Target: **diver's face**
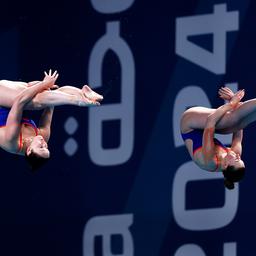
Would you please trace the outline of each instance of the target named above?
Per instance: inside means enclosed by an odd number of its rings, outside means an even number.
[[[227,166],[234,166],[236,168],[243,168],[245,167],[244,163],[241,159],[240,155],[236,153],[233,151],[229,151],[226,156],[225,158],[225,162]]]
[[[36,154],[41,157],[45,158],[49,158],[50,157],[50,153],[48,149],[48,146],[44,139],[41,135],[37,135],[39,136],[34,137],[31,143],[28,151],[28,155],[32,152]]]

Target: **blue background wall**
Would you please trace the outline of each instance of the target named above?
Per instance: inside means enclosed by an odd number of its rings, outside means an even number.
[[[247,0],[239,1],[196,0],[150,1],[127,0],[123,1],[75,0],[71,2],[55,1],[31,2],[13,1],[1,5],[0,28],[0,79],[28,81],[43,79],[43,72],[50,68],[59,70],[58,85],[70,84],[78,87],[88,83],[97,91],[104,94],[105,99],[100,108],[81,108],[66,106],[56,108],[52,128],[52,135],[49,145],[53,157],[37,174],[31,174],[23,158],[1,151],[0,194],[0,255],[97,256],[103,255],[168,256],[217,256],[250,256],[256,254],[254,243],[255,215],[254,193],[256,176],[254,170],[255,165],[254,148],[256,141],[254,123],[245,130],[243,157],[247,166],[246,177],[234,191],[225,191],[221,176],[201,171],[192,163],[180,137],[178,129],[180,115],[188,106],[199,105],[216,107],[224,103],[217,97],[217,90],[223,84],[235,89],[246,88],[246,99],[255,97],[255,61],[256,49],[255,22],[256,2]],[[37,120],[40,113],[34,112],[32,116]],[[229,136],[221,139],[228,144]]]

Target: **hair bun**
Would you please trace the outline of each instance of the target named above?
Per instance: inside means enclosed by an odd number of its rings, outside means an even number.
[[[225,179],[224,182],[225,187],[230,190],[234,189],[234,183],[231,181],[227,179]]]

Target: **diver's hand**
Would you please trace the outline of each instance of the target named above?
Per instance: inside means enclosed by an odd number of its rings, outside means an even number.
[[[231,98],[230,103],[234,109],[236,106],[237,106],[244,96],[245,94],[245,90],[243,89],[244,90],[240,90],[234,94],[235,95]]]
[[[235,94],[234,93],[230,88],[226,87],[221,87],[218,91],[219,97],[223,99],[224,100],[230,101]]]
[[[48,73],[46,72],[44,72],[45,76],[43,80],[43,82],[47,83],[46,84],[46,88],[44,89],[52,89],[50,88],[54,89],[55,87],[55,82],[57,79],[59,75],[56,70],[55,72],[54,70],[54,72],[53,74],[51,68]]]

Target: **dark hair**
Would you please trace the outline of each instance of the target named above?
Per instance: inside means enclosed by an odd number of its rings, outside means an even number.
[[[224,180],[224,184],[227,189],[234,189],[234,183],[239,181],[244,178],[245,173],[245,169],[244,167],[236,168],[233,166],[228,166],[226,170],[223,170]]]
[[[48,158],[44,158],[40,156],[32,151],[29,155],[25,154],[25,158],[30,167],[31,171],[34,172],[43,165],[50,159]]]

